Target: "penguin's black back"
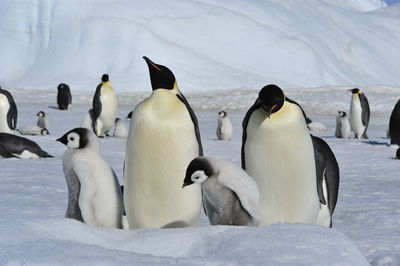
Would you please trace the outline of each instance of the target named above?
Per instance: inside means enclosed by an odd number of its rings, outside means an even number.
[[[389,131],[391,139],[391,144],[395,144],[400,145],[400,100],[399,100],[394,107],[394,108],[391,114],[389,124]]]
[[[20,154],[25,150],[27,150],[39,156],[39,157],[46,158],[52,157],[54,156],[50,155],[39,147],[39,145],[29,139],[18,136],[12,134],[4,133],[0,133],[0,145],[2,145],[7,152],[11,154]]]
[[[6,96],[10,106],[7,115],[7,122],[10,129],[14,130],[16,129],[17,121],[17,107],[14,100],[12,95],[11,94],[11,93],[6,90],[5,90],[0,87],[0,93],[1,93]]]
[[[66,84],[62,83],[58,86],[57,103],[60,110],[66,110],[71,103],[72,105],[72,97],[69,86]]]

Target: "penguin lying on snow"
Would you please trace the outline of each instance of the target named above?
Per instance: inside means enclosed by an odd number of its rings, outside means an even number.
[[[122,228],[122,199],[120,187],[116,175],[112,169],[99,153],[99,141],[93,132],[85,128],[75,128],[56,140],[64,144],[68,147],[63,156],[63,168],[68,187],[69,195],[68,210],[67,208],[66,217],[76,219],[95,226]]]
[[[49,129],[49,122],[47,117],[46,116],[45,112],[41,111],[39,111],[37,115],[38,117],[37,126],[41,128]]]
[[[178,88],[174,74],[165,66],[156,64],[146,57],[144,57],[149,69],[152,88],[152,95],[138,104],[135,109],[132,118],[126,145],[126,151],[124,175],[124,204],[130,228],[150,228],[196,226],[200,215],[202,199],[200,185],[194,185],[181,190],[183,176],[189,163],[195,158],[202,155],[202,148],[197,119],[187,100]]]
[[[242,167],[257,183],[260,194],[260,226],[281,222],[290,222],[318,224],[318,218],[320,206],[317,189],[316,168],[313,143],[304,118],[301,108],[296,104],[287,100],[282,90],[277,85],[267,85],[260,90],[259,95],[252,107],[248,110],[243,121],[242,152]]]
[[[35,125],[26,125],[16,129],[23,135],[35,135],[44,136],[49,135],[49,131],[45,128],[42,128]]]
[[[111,85],[108,74],[104,74],[102,77],[102,82],[97,86],[95,94],[93,98],[93,113],[94,131],[97,136],[99,136],[104,133],[108,134],[109,130],[113,127],[114,123],[117,113],[117,106],[118,108],[117,100],[114,89]]]
[[[67,84],[63,83],[62,83],[57,86],[58,91],[57,98],[57,103],[60,110],[66,110],[71,109],[72,105],[72,97],[69,86]]]
[[[368,139],[366,132],[368,127],[370,117],[370,113],[369,104],[367,99],[360,89],[356,88],[348,90],[352,92],[352,97],[350,107],[350,123],[352,131],[354,132],[355,138],[359,139],[363,138]]]
[[[242,169],[230,163],[223,160],[210,157],[198,157],[191,161],[187,168],[186,174],[182,188],[194,184],[200,184],[203,192],[203,203],[206,213],[212,225],[238,225],[257,226],[260,220],[258,207],[259,195],[257,186],[250,176]]]
[[[349,120],[347,115],[346,112],[342,111],[338,111],[338,115],[336,119],[336,127],[335,136],[338,138],[343,138],[347,139],[351,137],[351,130]]]
[[[45,158],[49,158],[53,157],[53,156],[44,151],[34,142],[28,139],[18,136],[12,134],[4,133],[0,133],[0,144],[7,153],[12,155],[21,159],[30,159]]]
[[[3,89],[0,86],[0,132],[9,133],[13,133],[16,128],[17,120],[17,109],[16,105],[12,96],[8,91]]]
[[[221,111],[217,114],[219,115],[218,120],[218,125],[216,134],[219,140],[231,140],[232,138],[232,131],[233,133],[232,125],[225,111]]]

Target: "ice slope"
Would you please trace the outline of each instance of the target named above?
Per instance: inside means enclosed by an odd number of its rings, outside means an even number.
[[[386,6],[379,0],[348,1],[308,0],[267,1],[173,0],[165,2],[160,0],[144,1],[105,0],[69,1],[53,0],[21,1],[5,0],[0,2],[0,74],[0,84],[5,88],[46,89],[54,90],[61,81],[70,84],[73,91],[94,91],[103,73],[109,73],[111,81],[118,92],[146,91],[149,82],[146,63],[140,58],[145,55],[157,62],[166,65],[173,70],[181,87],[193,93],[201,91],[227,89],[254,89],[266,83],[275,83],[288,87],[311,87],[331,85],[385,85],[398,86],[400,82],[396,75],[400,72],[398,46],[400,39],[400,18],[397,5],[366,12],[364,11]]]

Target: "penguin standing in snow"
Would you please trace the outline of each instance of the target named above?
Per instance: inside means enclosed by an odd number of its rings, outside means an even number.
[[[221,111],[217,114],[219,115],[218,120],[218,125],[216,134],[219,140],[231,140],[232,138],[232,131],[233,133],[232,125],[225,111]]]
[[[17,120],[17,109],[16,105],[12,96],[8,91],[3,89],[0,86],[0,132],[9,133],[13,133],[16,128]]]
[[[57,90],[58,88],[57,99],[57,103],[60,110],[67,110],[71,109],[72,105],[72,97],[69,86],[67,84],[63,83],[62,83],[58,85]]]
[[[107,135],[110,129],[114,126],[114,122],[117,114],[117,109],[118,107],[116,95],[113,87],[112,87],[107,74],[102,75],[102,82],[97,86],[93,101],[94,131],[97,136],[99,136],[104,133]]]
[[[45,112],[41,111],[40,112],[39,111],[37,115],[38,117],[37,126],[44,129],[44,128],[49,129],[49,122],[47,117],[46,116]]]
[[[388,134],[391,139],[391,145],[400,145],[400,100],[399,100],[392,111],[390,118],[389,125],[389,132]]]
[[[179,90],[173,72],[164,66],[156,64],[146,57],[144,57],[149,69],[151,83],[153,91],[151,96],[139,103],[134,110],[127,139],[124,176],[124,203],[130,229],[143,228],[181,227],[197,225],[200,215],[202,199],[200,185],[195,185],[182,189],[182,178],[185,174],[186,168],[193,159],[203,154],[197,118],[183,94]]]
[[[346,112],[342,111],[338,111],[338,115],[336,119],[336,127],[335,136],[338,138],[343,138],[347,139],[351,137],[351,129],[348,117]]]
[[[98,139],[93,132],[85,128],[75,128],[56,140],[64,144],[68,147],[63,156],[63,168],[68,187],[69,195],[69,199],[66,217],[78,220],[94,226],[118,228],[122,228],[122,211],[123,209],[121,192],[117,177],[112,169],[99,153],[100,147]]]
[[[366,132],[368,127],[370,116],[370,111],[368,101],[365,95],[357,88],[353,88],[355,89],[348,90],[352,92],[352,97],[350,107],[350,122],[351,128],[355,135],[355,138],[359,139],[363,138],[368,139]]]
[[[186,187],[193,184],[200,184],[203,194],[203,202],[206,214],[209,220],[212,225],[234,225],[257,226],[260,218],[258,208],[259,194],[257,186],[253,180],[245,171],[231,163],[220,159],[209,157],[198,157],[191,161],[186,171],[186,174],[182,188]]]
[[[275,85],[267,85],[260,90],[258,98],[246,114],[243,121],[242,152],[242,167],[255,181],[260,192],[260,227],[280,222],[285,223],[303,223],[318,224],[318,218],[320,206],[317,189],[316,167],[313,143],[302,112],[297,104],[287,101],[281,88]]]
[[[114,129],[113,136],[117,138],[121,138],[125,139],[127,137],[128,133],[128,131],[124,123],[120,118],[116,118],[115,121],[115,125]]]
[[[17,136],[12,134],[4,133],[0,133],[0,144],[5,151],[9,154],[13,155],[15,157],[22,159],[29,159],[48,158],[52,158],[53,156],[49,154],[40,148],[39,145],[32,141],[23,137]]]
[[[318,195],[320,203],[320,208],[318,216],[318,224],[324,226],[328,227],[332,227],[332,217],[336,204],[338,196],[339,188],[340,175],[339,174],[339,167],[337,161],[333,152],[325,141],[320,138],[311,135],[312,138],[315,156],[316,169],[317,187]]]

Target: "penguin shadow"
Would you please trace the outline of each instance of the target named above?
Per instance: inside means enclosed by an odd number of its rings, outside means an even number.
[[[47,106],[47,108],[52,109],[56,109],[56,110],[60,109],[56,106]]]
[[[380,145],[385,146],[389,146],[391,145],[386,142],[374,141],[370,140],[366,141],[368,140],[365,140],[361,142],[363,142],[363,143],[371,145]]]

